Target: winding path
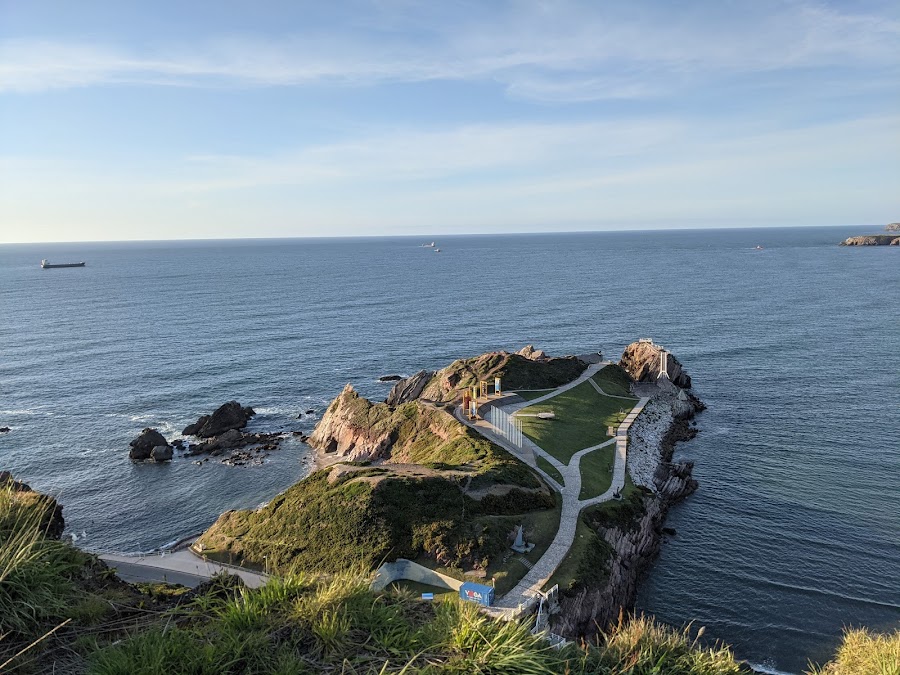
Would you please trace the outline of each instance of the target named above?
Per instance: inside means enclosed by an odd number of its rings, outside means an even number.
[[[604,442],[578,451],[566,466],[548,452],[526,437],[521,449],[508,442],[493,425],[483,419],[472,421],[468,420],[461,408],[455,410],[456,418],[531,466],[552,486],[561,494],[562,504],[559,528],[551,544],[542,556],[511,591],[507,593],[497,602],[496,607],[508,611],[515,610],[539,591],[560,565],[574,542],[579,515],[582,509],[610,500],[625,484],[628,431],[631,425],[650,399],[642,396],[617,429],[615,437]],[[602,495],[580,501],[581,481],[580,460],[587,454],[614,442],[616,447],[611,486]],[[591,378],[601,369],[610,363],[608,361],[589,366],[579,378],[545,395],[530,401],[503,406],[503,411],[512,413],[520,409],[551,399],[588,379],[599,393],[606,395]],[[565,485],[561,485],[537,465],[536,457],[541,457],[558,470],[563,477]]]
[[[260,587],[268,581],[268,575],[251,571],[240,567],[216,563],[200,557],[193,553],[189,547],[169,553],[133,556],[110,554],[103,554],[98,557],[112,567],[122,579],[133,583],[144,582],[158,582],[179,584],[190,587],[195,587],[218,573],[225,572],[239,576],[251,588]]]

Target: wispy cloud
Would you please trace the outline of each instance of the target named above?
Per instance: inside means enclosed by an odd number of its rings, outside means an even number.
[[[744,6],[703,4],[703,8],[657,6],[651,11],[636,4],[624,8],[598,3],[533,3],[517,3],[471,18],[436,15],[432,5],[380,4],[370,30],[338,25],[329,33],[216,37],[211,35],[187,46],[165,42],[139,51],[115,46],[20,36],[0,41],[0,91],[35,92],[49,89],[100,85],[143,84],[190,86],[299,86],[309,84],[372,85],[387,82],[416,82],[439,79],[497,81],[516,97],[571,101],[657,96],[682,82],[727,74],[834,65],[896,66],[900,60],[900,21],[889,14],[857,14],[824,5],[795,2],[760,2]]]

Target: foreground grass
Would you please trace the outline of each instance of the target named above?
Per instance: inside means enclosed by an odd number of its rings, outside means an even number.
[[[847,631],[834,659],[823,667],[811,667],[810,675],[900,675],[900,628],[889,634],[878,634],[862,629],[852,629]]]
[[[588,499],[599,496],[608,490],[612,483],[612,471],[615,453],[615,444],[611,444],[605,447],[595,450],[581,457],[580,465],[581,481],[581,488],[579,499]]]
[[[544,412],[554,412],[555,419],[545,420],[534,417],[519,417],[524,434],[563,463],[568,464],[572,456],[579,451],[608,440],[607,426],[616,427],[633,406],[627,401],[602,395],[590,383],[586,381],[542,403],[524,408],[520,413],[533,414]]]

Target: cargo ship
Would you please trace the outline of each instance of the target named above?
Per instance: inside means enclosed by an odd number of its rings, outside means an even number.
[[[41,268],[45,269],[54,268],[85,267],[86,263],[84,262],[69,263],[51,264],[48,260],[44,259],[41,262]]]

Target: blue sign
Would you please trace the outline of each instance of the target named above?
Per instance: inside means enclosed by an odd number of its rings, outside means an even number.
[[[421,597],[422,597],[423,600],[433,600],[434,598],[434,593],[432,592],[428,592],[426,593],[422,593]]]

